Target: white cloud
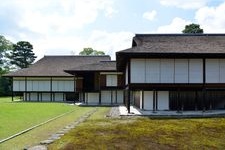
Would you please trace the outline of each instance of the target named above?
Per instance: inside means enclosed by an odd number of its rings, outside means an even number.
[[[200,29],[201,27],[204,31],[204,33],[225,33],[225,16],[224,18],[225,12],[225,1],[217,6],[213,7],[209,7],[207,6],[197,9],[196,14],[195,12],[194,22],[193,22],[180,18],[177,17],[172,20],[170,24],[158,27],[156,31],[158,33],[182,33],[180,32],[184,29],[185,25],[192,23],[196,23],[200,25]]]
[[[72,30],[82,29],[84,26],[95,22],[100,13],[104,13],[106,17],[112,17],[117,11],[113,8],[113,4],[114,4],[113,0],[54,0],[38,0],[40,1],[32,0],[11,0],[0,7],[2,11],[7,10],[5,11],[12,10],[16,11],[15,15],[19,18],[16,18],[19,27],[24,28],[33,32],[38,33],[45,34],[51,32],[57,33],[61,33],[68,32]]]
[[[159,33],[181,33],[182,31],[185,27],[185,25],[189,24],[192,22],[183,19],[181,18],[176,17],[176,19],[175,17],[169,25],[167,25],[161,26],[157,28],[156,32]]]
[[[44,55],[66,54],[70,55],[72,50],[77,54],[87,45],[91,46],[96,46],[96,49],[106,50],[110,54],[109,50],[120,50],[116,48],[121,48],[120,43],[124,42],[125,34],[117,33],[122,37],[116,39],[121,39],[121,42],[114,43],[115,47],[112,47],[113,43],[111,42],[114,40],[116,33],[110,33],[104,32],[102,40],[95,41],[94,37],[98,35],[92,35],[96,33],[96,32],[91,33],[90,37],[85,37],[88,33],[82,34],[86,26],[90,24],[95,22],[100,14],[102,14],[107,18],[111,18],[114,14],[119,12],[113,8],[114,2],[113,0],[79,0],[38,0],[40,1],[32,0],[11,0],[6,2],[0,6],[1,11],[0,15],[7,15],[9,19],[15,18],[15,25],[17,28],[13,34],[5,35],[14,42],[25,40],[29,41],[34,47],[34,51],[39,60]],[[101,48],[100,44],[102,41],[102,45],[107,44]],[[122,45],[126,45],[126,41],[125,44],[123,43]],[[109,43],[109,39],[112,40]],[[5,13],[8,12],[8,15]]]
[[[197,22],[201,25],[201,28],[203,28],[205,33],[225,33],[225,16],[224,18],[225,12],[225,1],[223,4],[222,2],[219,6],[215,7],[204,7],[199,9],[196,13],[195,18]]]
[[[88,47],[92,47],[93,49],[100,50],[104,51],[107,55],[110,55],[112,59],[115,59],[115,52],[121,50],[128,48],[130,48],[132,44],[132,38],[134,34],[130,32],[109,32],[97,30],[96,30],[92,32],[91,32],[89,36],[87,38],[76,36],[71,36],[55,37],[49,36],[51,37],[46,37],[42,39],[31,41],[32,44],[33,42],[34,47],[34,51],[37,56],[38,54],[38,59],[39,59],[45,55],[69,55],[73,53],[74,54],[78,55],[80,51],[82,51],[83,48]]]
[[[149,12],[145,12],[143,15],[143,18],[151,21],[154,20],[157,14],[158,13],[154,10],[153,10]]]
[[[125,31],[117,32],[109,32],[97,30],[93,31],[84,46],[85,47],[91,47],[97,50],[101,50],[106,51],[104,52],[112,57],[112,59],[115,59],[115,52],[121,50],[128,48],[130,48],[132,44],[132,39],[134,35],[133,33],[129,32],[123,32]]]
[[[206,5],[209,0],[160,0],[160,4],[162,5],[169,6],[174,6],[178,8],[187,9],[195,9],[200,8]]]

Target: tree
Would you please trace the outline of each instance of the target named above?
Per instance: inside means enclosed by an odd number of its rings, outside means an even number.
[[[204,32],[203,29],[201,29],[199,24],[197,24],[191,23],[193,24],[186,25],[184,30],[181,32],[186,33],[203,33]]]
[[[3,36],[0,35],[0,96],[5,96],[10,94],[10,79],[7,78],[2,76],[3,75],[9,72],[9,68],[10,70],[8,63],[9,65],[9,59],[7,59],[6,55],[8,54],[11,49],[12,51],[12,46],[13,44]]]
[[[80,52],[79,55],[104,55],[106,54],[102,51],[93,50],[93,48],[83,48],[83,51]]]
[[[5,38],[6,37],[0,35],[0,74],[2,74],[1,71],[3,71],[6,66],[5,64],[7,63],[7,59],[6,56],[9,51],[12,50],[12,44],[13,46],[12,42],[11,42]]]
[[[33,51],[33,47],[29,42],[25,41],[21,41],[17,42],[17,44],[13,44],[13,48],[9,56],[11,64],[16,66],[20,68],[26,68],[33,63],[36,57]]]

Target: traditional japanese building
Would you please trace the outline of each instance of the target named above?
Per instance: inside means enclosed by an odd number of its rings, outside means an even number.
[[[219,109],[225,109],[225,34],[137,34],[133,39],[131,48],[116,52],[116,61],[111,61],[110,56],[46,56],[28,68],[19,70],[6,76],[13,78],[13,93],[23,93],[23,99],[26,101],[61,101],[80,100],[87,104],[125,104],[129,112],[130,105],[134,105],[139,108],[145,110],[196,110]]]

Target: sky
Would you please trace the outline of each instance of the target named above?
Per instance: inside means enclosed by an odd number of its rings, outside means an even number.
[[[41,58],[45,55],[77,55],[86,47],[91,47],[96,50],[100,50],[111,56],[114,61],[116,52],[125,49],[130,48],[132,43],[132,39],[136,34],[173,33],[181,33],[186,24],[195,23],[200,24],[200,28],[204,29],[204,33],[225,33],[225,0],[8,0],[0,3],[0,35],[4,36],[9,40],[15,43],[19,41],[29,41],[34,47],[33,52],[38,56],[37,60]]]

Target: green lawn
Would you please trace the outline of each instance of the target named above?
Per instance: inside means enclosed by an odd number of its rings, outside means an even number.
[[[80,107],[72,105],[73,106],[63,103],[46,103],[38,102],[40,103],[30,102],[11,102],[11,98],[0,98],[0,139],[7,137],[13,134],[30,127],[37,124],[41,123],[49,119],[59,115],[68,112],[72,112],[68,114],[55,120],[43,125],[36,128],[22,135],[16,137],[10,140],[0,144],[0,149],[23,149],[23,148],[38,144],[41,141],[49,138],[49,136],[55,133],[73,122],[86,113],[95,108],[93,107]]]
[[[92,117],[78,127],[74,129],[69,133],[64,136],[59,140],[49,146],[48,149],[52,150],[59,149],[63,150],[72,149],[122,149],[126,150],[129,149],[198,149],[225,149],[225,118],[197,119],[152,119],[145,117],[126,118],[120,119],[112,119],[104,117],[108,109],[101,109],[92,116]]]
[[[14,134],[25,129],[33,126],[43,122],[49,119],[64,113],[67,112],[74,110],[74,107],[63,103],[44,103],[26,102],[28,103],[22,102],[14,102],[6,101],[12,98],[0,98],[0,139],[2,139]]]

